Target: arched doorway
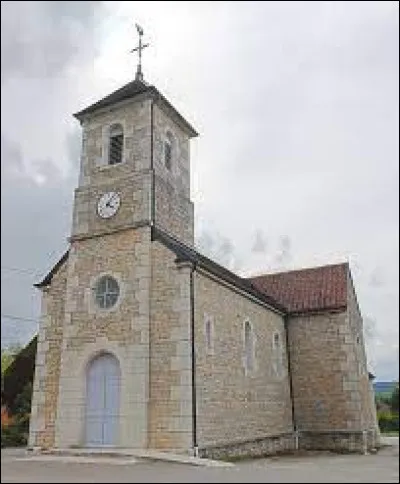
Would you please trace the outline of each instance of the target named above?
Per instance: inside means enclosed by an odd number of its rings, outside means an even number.
[[[94,358],[89,364],[86,373],[86,399],[85,418],[86,446],[112,446],[117,444],[120,408],[120,369],[118,360],[112,355],[108,353],[104,353]]]

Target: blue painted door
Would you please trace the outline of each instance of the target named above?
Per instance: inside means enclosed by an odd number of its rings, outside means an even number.
[[[112,446],[117,444],[119,421],[120,397],[120,370],[118,361],[112,354],[102,354],[93,360],[90,364],[87,371],[86,392],[86,445],[91,447],[96,446]]]

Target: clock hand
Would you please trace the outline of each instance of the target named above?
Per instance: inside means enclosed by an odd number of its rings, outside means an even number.
[[[110,204],[116,196],[116,194],[114,194],[108,201],[106,204],[107,207],[112,207],[112,205],[110,205]]]

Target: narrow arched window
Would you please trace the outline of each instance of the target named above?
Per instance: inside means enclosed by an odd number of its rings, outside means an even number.
[[[275,333],[274,332],[272,345],[273,349],[273,362],[272,364],[274,372],[277,377],[280,377],[283,373],[283,354],[281,340],[279,333]]]
[[[273,347],[274,349],[278,349],[280,345],[280,341],[279,334],[277,333],[275,333],[273,339]]]
[[[122,162],[123,144],[123,128],[121,124],[115,124],[110,127],[109,136],[109,145],[108,160],[108,164],[111,165],[117,164]]]
[[[249,321],[245,321],[244,328],[244,339],[245,361],[245,367],[246,371],[251,371],[254,367],[254,340],[253,333],[251,325]]]
[[[207,352],[211,352],[213,348],[213,340],[212,342],[213,334],[213,325],[211,317],[205,315],[205,342],[206,350]]]
[[[173,138],[172,133],[168,131],[166,135],[166,137],[164,141],[164,163],[167,169],[171,170],[172,166],[173,148]]]

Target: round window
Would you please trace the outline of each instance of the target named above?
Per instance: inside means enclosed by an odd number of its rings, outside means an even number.
[[[100,308],[105,309],[110,308],[115,305],[119,295],[119,286],[117,282],[113,277],[109,276],[102,276],[98,281],[95,290],[95,296],[96,302]]]

